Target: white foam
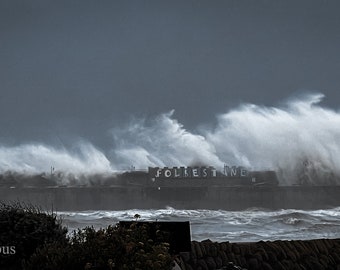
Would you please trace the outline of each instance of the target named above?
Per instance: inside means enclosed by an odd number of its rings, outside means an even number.
[[[27,173],[49,172],[51,166],[61,171],[74,174],[99,173],[111,173],[115,170],[125,169],[133,166],[138,169],[145,169],[149,166],[186,166],[198,164],[211,165],[221,170],[225,162],[229,165],[245,166],[251,169],[272,169],[278,172],[281,184],[295,184],[303,175],[305,181],[321,184],[340,184],[340,126],[340,112],[320,106],[320,102],[323,98],[323,94],[311,94],[298,99],[292,100],[282,107],[267,107],[250,104],[244,104],[218,116],[214,128],[207,128],[198,132],[192,132],[186,129],[178,120],[174,119],[174,111],[160,115],[154,119],[143,119],[130,123],[125,127],[113,128],[112,133],[115,147],[104,153],[88,142],[82,142],[74,149],[59,149],[43,144],[25,144],[12,147],[4,145],[0,147],[0,172],[11,171]]]
[[[340,113],[320,106],[320,102],[323,98],[323,94],[311,94],[299,99],[292,100],[282,107],[267,107],[250,104],[244,104],[239,107],[217,117],[216,127],[212,129],[206,129],[199,134],[190,132],[173,117],[173,111],[162,115],[147,124],[145,120],[135,123],[115,133],[116,144],[122,146],[116,149],[116,162],[126,163],[133,162],[139,167],[154,166],[176,166],[198,164],[212,165],[221,169],[224,163],[231,165],[239,165],[257,169],[273,169],[279,172],[281,184],[294,184],[301,175],[305,175],[305,181],[316,181],[320,184],[339,183],[340,166]]]

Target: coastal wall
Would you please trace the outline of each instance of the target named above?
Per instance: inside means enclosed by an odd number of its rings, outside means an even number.
[[[193,241],[191,245],[191,252],[181,253],[177,260],[177,262],[182,270],[202,270],[225,269],[237,269],[234,265],[250,270],[284,270],[288,269],[303,270],[324,270],[329,269],[340,270],[340,239],[320,239],[318,240],[296,241],[271,241],[252,243],[231,243],[227,242],[219,243],[215,243],[208,240],[200,242]]]
[[[18,200],[41,206],[45,210],[73,211],[88,210],[118,210],[139,208],[140,209],[153,209],[164,208],[168,206],[179,209],[212,209],[241,210],[255,207],[273,209],[289,208],[308,209],[315,209],[335,207],[340,206],[340,186],[310,187],[228,187],[182,187],[160,188],[151,187],[147,188],[143,187],[111,187],[99,186],[97,187],[68,187],[34,188],[0,188],[0,199],[3,201],[14,201]]]
[[[340,206],[340,186],[288,186],[286,187],[265,187],[243,188],[210,188],[207,196],[211,198],[215,198],[215,201],[220,202],[223,206],[229,210],[234,210],[245,209],[251,207],[260,207],[274,209],[287,209],[291,208],[306,209],[312,209],[332,207]]]

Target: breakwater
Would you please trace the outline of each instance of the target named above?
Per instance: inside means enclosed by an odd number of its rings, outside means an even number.
[[[340,269],[340,239],[317,239],[319,240],[296,241],[271,241],[251,243],[232,243],[226,242],[218,243],[207,240],[201,242],[193,241],[191,244],[191,252],[184,252],[179,255],[177,261],[182,270],[202,270],[225,269],[238,269],[230,265],[240,266],[239,269],[258,270],[285,270],[289,269],[304,270],[315,269],[313,270]]]
[[[20,187],[12,188],[4,187],[0,188],[0,198],[4,201],[10,201],[19,200],[41,206],[42,209],[64,211],[99,210],[146,209],[161,209],[170,206],[177,209],[210,209],[241,210],[254,207],[273,209],[322,209],[340,206],[340,186],[298,186],[276,187],[216,187],[212,186],[206,187],[166,187],[160,188],[154,187],[94,186],[92,187]]]

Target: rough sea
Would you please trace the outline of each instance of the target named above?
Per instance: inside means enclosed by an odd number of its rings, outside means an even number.
[[[290,99],[275,107],[252,104],[241,104],[237,107],[216,115],[215,121],[211,123],[203,123],[195,128],[187,129],[175,116],[173,110],[150,118],[133,119],[124,126],[115,126],[109,132],[112,136],[112,144],[105,149],[99,148],[89,141],[81,139],[72,142],[72,147],[35,142],[16,145],[0,145],[0,174],[9,175],[8,179],[21,178],[16,175],[55,174],[60,175],[58,185],[92,185],[93,175],[97,175],[98,181],[115,173],[135,169],[145,169],[149,167],[162,167],[208,165],[220,170],[225,164],[242,166],[251,170],[273,170],[277,172],[280,186],[290,186],[302,183],[321,186],[340,185],[340,111],[328,108],[322,105],[324,95],[320,93],[313,93]],[[192,240],[210,239],[214,241],[234,241],[232,242],[288,239],[340,238],[340,205],[338,208],[309,211],[290,209],[275,211],[263,209],[249,209],[245,211],[179,210],[171,208],[143,210],[64,212],[59,213],[65,225],[71,230],[91,226],[98,228],[117,223],[120,220],[132,220],[135,214],[140,214],[141,220],[162,221],[191,221]]]
[[[83,228],[87,226],[92,226],[97,229],[106,227],[111,224],[115,224],[121,220],[135,220],[134,215],[138,214],[142,217],[138,220],[147,221],[190,221],[191,227],[191,239],[199,241],[207,239],[218,242],[228,241],[233,242],[247,242],[271,240],[301,240],[325,238],[340,238],[340,207],[329,209],[308,211],[293,209],[288,209],[275,211],[254,208],[242,211],[206,210],[202,209],[198,210],[178,210],[169,207],[165,209],[152,209],[148,210],[136,209],[117,211],[92,211],[70,212],[57,212],[62,219],[64,225],[68,227],[69,232],[79,228]]]

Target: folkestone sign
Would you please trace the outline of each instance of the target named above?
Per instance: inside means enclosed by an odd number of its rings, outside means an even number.
[[[231,166],[233,167],[225,166],[224,171],[218,174],[217,170],[213,167],[176,167],[170,168],[166,167],[162,168],[154,167],[149,167],[149,175],[153,178],[203,178],[220,177],[218,176],[225,177],[248,177],[248,172],[245,168],[241,167]]]

